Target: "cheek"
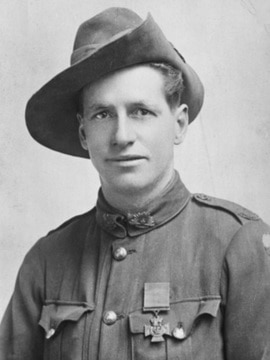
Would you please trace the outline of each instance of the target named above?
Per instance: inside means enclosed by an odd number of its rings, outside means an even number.
[[[152,144],[151,148],[152,158],[152,165],[158,169],[162,169],[166,168],[171,165],[172,160],[173,162],[174,152],[174,147],[173,140],[171,134],[163,133],[161,137],[157,138]]]
[[[174,150],[175,132],[175,128],[174,124],[170,122],[160,127],[159,132],[158,140],[156,145],[156,149],[162,159],[167,158],[167,159],[171,158]]]
[[[105,145],[108,141],[108,132],[100,126],[88,126],[85,130],[87,143],[90,154],[94,154],[102,152],[100,151],[105,148]]]
[[[163,123],[160,126],[152,130],[151,134],[152,138],[153,145],[157,146],[157,151],[162,152],[173,146],[175,137],[175,128],[173,124]]]

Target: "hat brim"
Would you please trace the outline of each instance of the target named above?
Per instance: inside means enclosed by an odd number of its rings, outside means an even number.
[[[76,117],[78,92],[86,85],[99,79],[107,74],[127,67],[150,62],[166,62],[182,71],[184,82],[184,90],[181,101],[189,106],[189,123],[194,120],[202,106],[204,94],[203,86],[197,74],[179,55],[165,37],[160,29],[149,14],[147,18],[137,28],[100,48],[88,57],[65,70],[56,76],[31,97],[27,104],[25,117],[28,129],[32,137],[41,144],[53,150],[78,157],[89,158],[89,154],[81,146],[78,135],[78,122]]]

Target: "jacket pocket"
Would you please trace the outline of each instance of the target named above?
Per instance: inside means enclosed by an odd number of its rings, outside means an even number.
[[[92,310],[93,311],[94,307],[84,303],[66,302],[61,302],[49,303],[43,306],[40,319],[39,324],[44,330],[45,334],[44,347],[44,360],[52,360],[63,359],[67,360],[71,359],[73,360],[82,359],[86,320]]]
[[[132,335],[131,338],[132,360],[152,360],[150,359],[160,360],[168,359],[173,360],[181,359],[182,360],[193,359],[193,351],[197,352],[196,347],[201,350],[200,359],[217,359],[217,352],[211,355],[211,349],[209,344],[209,352],[204,349],[208,342],[216,341],[216,334],[218,326],[216,319],[220,304],[220,297],[209,299],[189,299],[171,303],[169,311],[159,313],[161,320],[156,328],[157,322],[153,313],[142,313],[140,310],[129,315],[129,327]]]

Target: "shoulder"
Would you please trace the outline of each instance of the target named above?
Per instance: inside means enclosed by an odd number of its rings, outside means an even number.
[[[77,230],[77,228],[89,223],[93,218],[93,216],[95,212],[95,208],[93,208],[93,209],[85,213],[77,215],[67,220],[61,224],[56,228],[48,232],[47,237],[51,235],[57,234],[68,231],[72,231],[75,227]]]
[[[195,204],[201,208],[204,208],[207,212],[207,210],[214,211],[222,215],[226,215],[235,219],[239,224],[243,225],[251,221],[259,221],[260,217],[256,214],[242,206],[231,201],[225,200],[204,194],[200,193],[196,193],[192,195],[192,200]]]
[[[234,242],[234,238],[240,239],[245,243],[247,247],[253,247],[256,242],[260,247],[262,244],[262,236],[264,235],[264,241],[266,244],[270,231],[268,225],[264,223],[258,215],[242,206],[233,202],[221,199],[212,196],[196,193],[191,195],[189,210],[189,217],[193,227],[199,232],[200,237],[206,239],[210,244],[217,243],[222,247],[225,253],[230,246]]]
[[[83,248],[86,236],[89,231],[90,227],[95,225],[95,207],[93,209],[87,212],[73,217],[69,219],[56,228],[48,232],[48,234],[39,239],[30,251],[30,253],[36,252],[40,253],[42,257],[50,256],[51,258],[55,254],[60,253],[63,255],[67,253],[76,249]]]
[[[208,195],[196,193],[192,195],[192,200],[196,206],[208,214],[205,216],[212,219],[212,220],[219,229],[232,229],[230,239],[228,239],[228,253],[233,252],[234,254],[237,247],[238,249],[237,253],[245,254],[247,259],[248,252],[251,256],[255,248],[262,254],[270,255],[270,227],[258,215],[242,206],[233,202],[213,197]]]

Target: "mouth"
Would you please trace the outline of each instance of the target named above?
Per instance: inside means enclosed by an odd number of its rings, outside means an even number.
[[[147,159],[146,158],[145,156],[137,155],[120,155],[122,156],[118,156],[110,158],[107,161],[117,164],[122,165],[134,165],[138,164],[143,161]]]
[[[121,155],[123,156],[119,156],[108,159],[110,161],[114,161],[118,162],[125,161],[132,161],[141,159],[145,159],[145,157],[144,156],[136,155]]]

